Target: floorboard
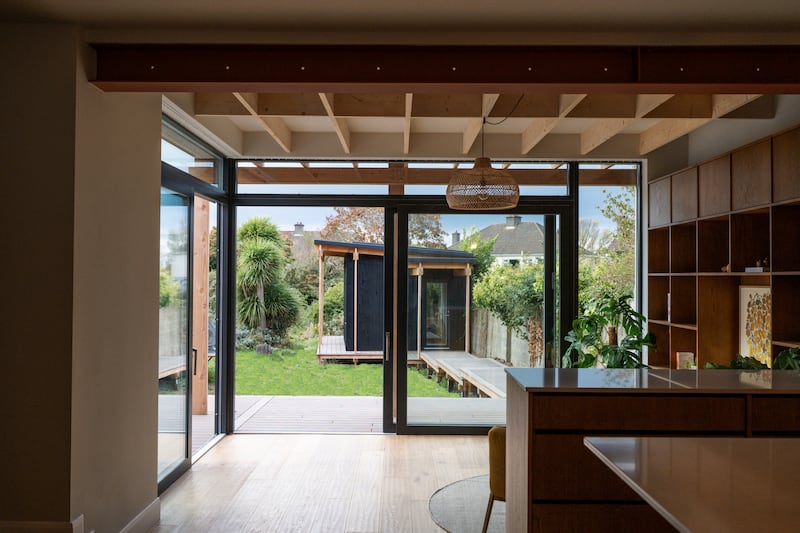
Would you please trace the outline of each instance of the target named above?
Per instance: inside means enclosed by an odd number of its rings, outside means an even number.
[[[427,506],[428,499],[435,490],[456,480],[488,472],[488,446],[486,437],[456,436],[336,435],[237,435],[226,437],[194,464],[192,468],[161,496],[161,523],[150,532],[308,532],[416,533],[440,531],[430,517]]]

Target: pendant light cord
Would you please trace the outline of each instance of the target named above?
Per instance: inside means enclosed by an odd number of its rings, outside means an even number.
[[[525,95],[521,94],[518,99],[512,108],[509,112],[504,118],[497,122],[492,122],[488,121],[484,116],[483,120],[483,124],[495,125],[499,125],[506,121],[516,110]]]

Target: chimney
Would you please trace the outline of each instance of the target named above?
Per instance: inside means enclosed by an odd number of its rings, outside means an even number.
[[[506,226],[505,224],[506,229],[513,229],[518,226],[521,222],[521,215],[507,215],[506,218]]]
[[[300,237],[302,237],[304,232],[304,224],[301,222],[297,222],[294,226],[293,238]]]
[[[457,231],[453,231],[451,235],[452,239],[452,245],[450,246],[455,246],[459,244],[460,240],[460,233]]]

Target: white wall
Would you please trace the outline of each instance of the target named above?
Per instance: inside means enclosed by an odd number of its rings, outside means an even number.
[[[78,65],[76,110],[74,274],[71,515],[83,515],[87,530],[119,531],[146,509],[132,530],[146,531],[158,519],[157,488],[157,410],[160,164],[161,94],[103,93],[88,82],[83,64],[93,59],[82,49],[85,60]]]
[[[4,207],[0,210],[6,256],[2,264],[3,293],[2,320],[4,340],[3,370],[0,374],[0,403],[5,407],[0,442],[0,476],[4,489],[0,498],[0,531],[120,531],[140,516],[131,531],[144,530],[158,519],[156,472],[158,289],[158,227],[160,171],[160,94],[104,94],[87,83],[81,59],[84,53],[78,27],[59,25],[1,25],[0,52],[4,73],[0,90],[3,136],[0,148],[6,185]]]

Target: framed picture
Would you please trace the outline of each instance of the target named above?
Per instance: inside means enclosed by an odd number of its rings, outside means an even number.
[[[763,363],[770,365],[771,342],[771,287],[741,285],[739,291],[739,350],[741,355],[752,357]]]

